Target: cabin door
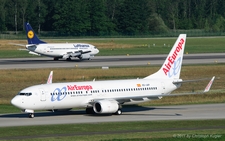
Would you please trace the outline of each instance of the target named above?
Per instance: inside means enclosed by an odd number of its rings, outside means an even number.
[[[165,94],[165,83],[163,82],[161,82],[162,88],[162,94]]]
[[[39,89],[40,93],[40,100],[42,101],[46,101],[46,94],[44,90],[43,89]]]

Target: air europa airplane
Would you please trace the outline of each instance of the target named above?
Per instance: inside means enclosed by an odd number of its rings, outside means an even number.
[[[34,110],[49,110],[54,111],[60,109],[71,109],[75,107],[82,107],[86,108],[86,113],[91,114],[93,113],[98,114],[115,114],[119,115],[122,114],[122,104],[134,104],[148,101],[156,99],[160,99],[165,96],[172,96],[194,94],[201,94],[209,91],[215,77],[212,78],[206,87],[202,92],[191,93],[173,94],[170,93],[180,87],[182,83],[196,81],[194,80],[188,80],[184,81],[180,78],[180,74],[182,63],[183,55],[186,39],[186,34],[181,34],[178,38],[165,61],[162,66],[157,72],[142,79],[115,80],[101,81],[74,82],[58,83],[52,83],[53,72],[51,72],[48,79],[47,84],[37,85],[26,88],[20,91],[11,101],[12,104],[20,109],[24,112],[29,113],[29,117],[34,118]]]
[[[94,46],[90,44],[84,43],[57,43],[51,44],[40,40],[34,32],[34,31],[29,23],[25,23],[26,34],[27,34],[28,45],[26,45],[26,49],[28,50],[30,54],[41,56],[53,57],[55,61],[61,58],[68,60],[71,60],[71,57],[76,57],[80,59],[81,60],[86,59],[88,60],[94,57],[94,55],[98,54],[99,52],[99,50]]]

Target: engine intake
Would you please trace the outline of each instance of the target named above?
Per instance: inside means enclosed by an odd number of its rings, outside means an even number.
[[[95,113],[100,114],[112,113],[116,113],[118,111],[119,107],[118,102],[114,100],[100,100],[96,102],[95,101],[93,108],[95,112]]]

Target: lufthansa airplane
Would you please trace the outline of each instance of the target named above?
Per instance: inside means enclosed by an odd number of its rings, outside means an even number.
[[[40,40],[34,32],[34,31],[29,23],[25,23],[25,27],[27,36],[28,44],[26,45],[26,49],[30,52],[28,53],[35,55],[53,57],[55,61],[61,58],[68,60],[71,60],[71,57],[76,57],[80,59],[81,60],[86,59],[88,60],[94,57],[99,51],[96,47],[90,44],[84,43],[57,43],[51,44]]]
[[[186,34],[181,34],[178,38],[166,59],[161,68],[157,72],[142,79],[115,80],[101,81],[74,82],[58,83],[52,83],[53,72],[50,73],[49,78],[46,84],[31,86],[20,91],[11,101],[12,105],[16,106],[24,112],[29,113],[29,117],[33,119],[35,110],[49,110],[53,111],[63,109],[71,109],[77,107],[81,107],[86,108],[86,113],[91,114],[115,114],[119,115],[122,114],[122,104],[134,104],[148,101],[156,99],[160,99],[165,96],[172,96],[194,94],[201,94],[209,91],[215,77],[212,78],[206,87],[202,92],[189,93],[175,94],[170,93],[180,87],[182,83],[195,81],[193,80],[188,80],[184,81],[180,78],[180,74],[182,65],[183,55],[186,39]]]

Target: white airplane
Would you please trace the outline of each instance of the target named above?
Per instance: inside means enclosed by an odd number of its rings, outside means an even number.
[[[186,34],[181,34],[178,38],[165,61],[161,68],[157,72],[142,79],[120,80],[96,81],[78,82],[56,83],[51,83],[52,73],[50,73],[50,76],[46,84],[31,86],[20,91],[11,101],[12,105],[16,106],[24,112],[29,113],[29,117],[32,118],[34,117],[34,110],[51,110],[53,111],[61,109],[71,109],[77,107],[82,107],[86,108],[86,113],[107,114],[115,114],[119,115],[122,114],[121,105],[126,104],[134,104],[156,99],[160,99],[165,96],[172,96],[194,94],[199,94],[204,93],[209,91],[215,77],[212,78],[206,87],[204,91],[200,92],[193,93],[171,94],[170,93],[180,87],[182,83],[187,82],[191,82],[195,80],[191,80],[183,81],[180,77],[180,73],[182,64],[183,54],[185,46],[186,38]]]
[[[45,56],[52,57],[55,59],[53,60],[58,60],[59,58],[63,58],[67,60],[71,60],[71,57],[76,57],[80,59],[81,60],[86,59],[88,60],[94,57],[94,55],[98,54],[99,52],[99,50],[94,46],[90,44],[84,43],[55,43],[53,44],[47,43],[38,39],[37,35],[34,32],[30,24],[29,23],[25,23],[26,34],[27,34],[28,45],[26,45],[26,49],[28,50],[30,54],[41,56]]]

